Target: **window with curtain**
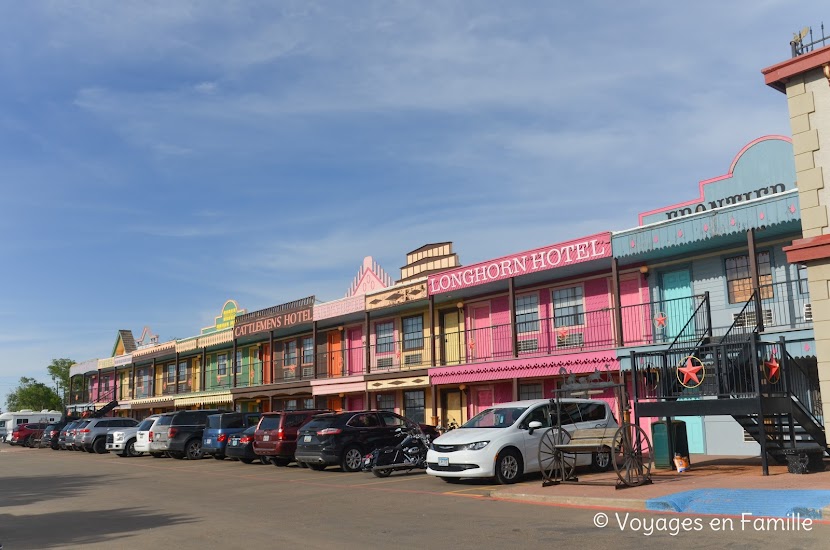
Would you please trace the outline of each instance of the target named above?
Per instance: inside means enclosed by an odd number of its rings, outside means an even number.
[[[752,295],[752,278],[749,259],[748,255],[729,257],[725,261],[728,299],[729,303],[743,303],[748,301]],[[759,283],[762,299],[773,298],[772,276],[771,271],[770,256],[768,252],[757,253],[757,261],[759,277]]]
[[[227,373],[227,354],[218,354],[217,357],[217,376],[225,376]]]

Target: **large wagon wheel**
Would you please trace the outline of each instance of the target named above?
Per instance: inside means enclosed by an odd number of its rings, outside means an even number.
[[[560,428],[549,428],[543,435],[540,440],[538,455],[539,464],[544,479],[544,483],[570,479],[574,473],[576,464],[575,455],[571,453],[566,453],[556,449],[556,445],[561,445],[566,443],[571,440],[571,435],[567,430]]]
[[[653,464],[653,452],[651,444],[644,430],[637,425],[625,423],[616,431],[613,441],[613,447],[614,457],[613,464],[615,472],[622,483],[627,486],[638,486],[650,481],[650,475]]]

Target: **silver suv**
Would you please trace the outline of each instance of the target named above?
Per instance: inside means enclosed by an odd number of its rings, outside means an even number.
[[[113,428],[119,428],[137,426],[139,422],[130,418],[94,418],[78,432],[74,443],[75,447],[79,447],[91,453],[103,454],[107,452],[106,447],[106,435],[108,431]]]
[[[139,431],[148,431],[159,415],[153,415],[144,419],[141,423],[136,426],[123,428],[119,429],[115,428],[110,429],[106,436],[106,450],[110,452],[116,452],[122,457],[136,457],[145,454],[141,451],[136,449],[137,435]]]

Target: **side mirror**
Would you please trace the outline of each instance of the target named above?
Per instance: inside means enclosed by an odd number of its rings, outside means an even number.
[[[534,430],[538,429],[542,427],[542,423],[539,421],[531,421],[528,426],[529,430],[529,435],[533,434]]]

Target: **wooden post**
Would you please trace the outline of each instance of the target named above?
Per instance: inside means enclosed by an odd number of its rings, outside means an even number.
[[[757,255],[755,243],[754,227],[747,231],[749,262],[752,288],[754,293],[754,305],[756,313],[756,321],[759,332],[764,332],[764,324],[761,297],[759,279],[759,272],[757,262]]]
[[[513,356],[514,358],[518,357],[518,329],[516,325],[515,296],[514,278],[510,277],[508,280],[509,308]]]
[[[435,320],[434,301],[434,296],[430,295],[429,298],[429,313],[428,313],[430,321],[430,352],[431,356],[430,363],[431,367],[436,367],[436,352],[437,330],[437,324]]]
[[[614,304],[615,341],[615,345],[619,348],[624,346],[621,296],[620,287],[620,281],[618,265],[618,259],[613,257],[611,266],[612,268],[612,289]]]

